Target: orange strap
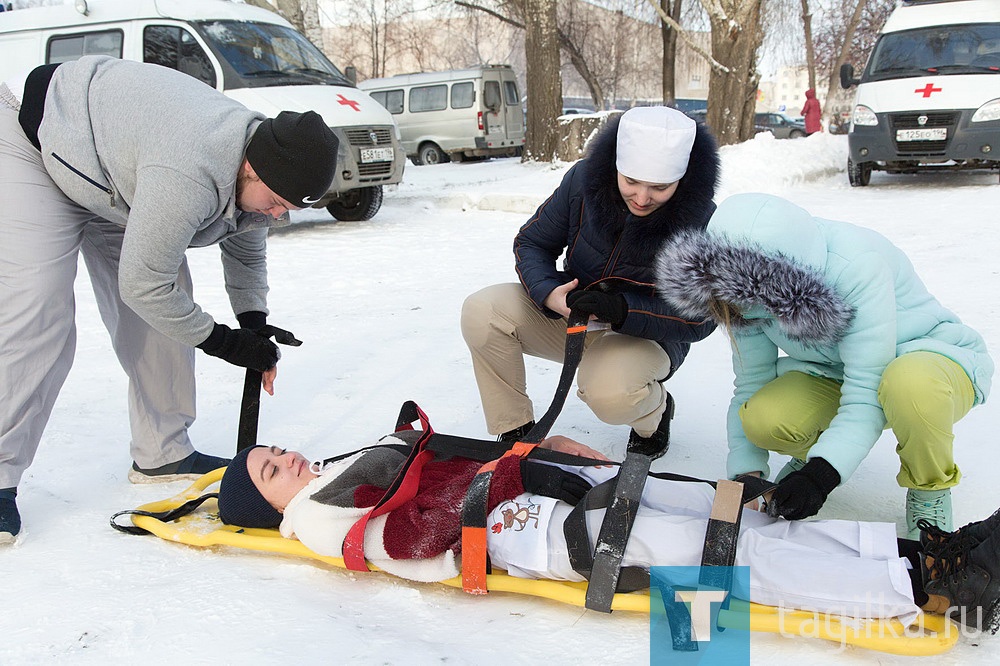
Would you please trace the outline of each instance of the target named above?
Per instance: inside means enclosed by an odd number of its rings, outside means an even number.
[[[483,595],[488,593],[486,582],[487,568],[487,545],[486,522],[489,494],[489,488],[493,473],[500,459],[515,456],[524,459],[538,444],[517,441],[502,457],[488,462],[479,469],[466,494],[466,505],[463,509],[462,548],[462,568],[463,590],[471,594]]]

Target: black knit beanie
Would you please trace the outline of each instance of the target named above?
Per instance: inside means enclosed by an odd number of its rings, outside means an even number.
[[[273,528],[279,526],[283,516],[264,499],[251,478],[247,465],[247,458],[251,450],[262,446],[247,447],[237,453],[228,466],[221,480],[218,497],[219,516],[223,523],[249,528]]]
[[[301,112],[282,111],[277,117],[265,119],[257,128],[246,149],[246,159],[264,184],[283,199],[298,207],[308,207],[317,202],[327,193],[335,175],[339,142],[336,136],[326,124],[320,115],[313,111]]]

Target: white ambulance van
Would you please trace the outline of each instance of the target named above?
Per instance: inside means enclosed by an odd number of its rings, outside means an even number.
[[[64,62],[86,55],[100,54],[163,65],[187,73],[259,112],[273,117],[283,110],[300,111],[313,110],[320,114],[341,140],[337,173],[330,192],[315,207],[325,207],[338,220],[366,220],[374,216],[381,206],[384,185],[398,183],[402,179],[405,157],[392,116],[366,93],[356,88],[324,54],[276,13],[248,5],[218,0],[76,0],[75,4],[19,9],[0,13],[0,80],[14,80],[41,64]]]
[[[848,177],[852,186],[868,186],[873,169],[895,174],[938,169],[1000,169],[1000,0],[902,0],[887,21],[859,80],[855,78],[852,66],[846,63],[839,72],[843,89],[857,85],[849,137]]]
[[[489,64],[467,69],[408,74],[362,81],[359,85],[392,114],[400,130],[403,148],[416,165],[435,164],[453,159],[459,161],[467,157],[508,156],[520,155],[525,141],[525,121],[515,74],[508,64]]]

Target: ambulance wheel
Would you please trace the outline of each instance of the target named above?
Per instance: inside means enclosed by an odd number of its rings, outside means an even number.
[[[847,169],[849,180],[852,187],[867,186],[870,182],[872,167],[872,162],[863,162],[856,165],[849,157]]]
[[[362,221],[370,219],[377,213],[381,206],[383,199],[383,187],[379,185],[350,190],[328,204],[326,209],[334,218],[340,221]]]
[[[418,158],[419,164],[426,165],[433,165],[448,162],[449,158],[436,144],[428,142],[420,146],[418,154]]]

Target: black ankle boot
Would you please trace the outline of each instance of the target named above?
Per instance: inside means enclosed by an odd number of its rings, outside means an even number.
[[[932,551],[927,552],[920,562],[925,592],[932,597],[936,595],[947,602],[949,616],[971,628],[995,633],[1000,625],[1000,531],[995,531],[980,542],[976,534],[963,528],[953,533],[939,532]]]
[[[921,548],[924,552],[932,555],[940,548],[942,543],[950,537],[961,534],[968,538],[973,540],[973,547],[984,541],[1000,527],[1000,509],[987,518],[970,523],[960,528],[953,533],[946,532],[925,520],[919,520],[917,525],[921,528],[920,539]]]
[[[16,488],[0,489],[0,545],[13,543],[21,528],[21,521],[17,507],[15,498],[16,494]]]
[[[659,458],[668,451],[670,440],[670,422],[674,416],[675,406],[674,401],[669,391],[666,395],[666,407],[656,431],[648,437],[642,437],[633,429],[630,433],[627,450],[647,455],[653,459]]]

